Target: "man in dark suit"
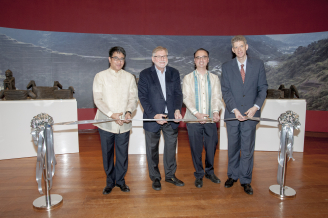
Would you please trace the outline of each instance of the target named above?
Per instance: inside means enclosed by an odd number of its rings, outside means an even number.
[[[247,42],[244,36],[236,36],[231,39],[232,51],[237,57],[227,62],[222,65],[221,86],[222,93],[226,106],[225,115],[225,119],[230,118],[236,118],[239,120],[230,121],[226,121],[228,137],[228,179],[225,183],[226,188],[231,187],[239,179],[246,193],[252,195],[253,190],[250,184],[252,179],[253,159],[255,144],[255,136],[257,121],[247,120],[247,117],[252,118],[253,116],[260,117],[260,109],[266,97],[266,92],[268,87],[266,77],[263,61],[248,57],[246,53],[248,47]]]
[[[171,67],[167,66],[168,62],[168,52],[166,48],[159,46],[153,50],[152,59],[154,64],[153,66],[142,71],[139,76],[138,89],[138,93],[139,99],[144,110],[143,119],[162,119],[166,117],[170,119],[182,119],[181,112],[180,114],[183,99],[180,81],[180,76],[178,71]],[[159,151],[158,151],[160,135],[160,131],[162,130],[164,137],[164,154],[163,158],[165,173],[165,181],[178,186],[184,186],[183,182],[175,177],[176,167],[177,169],[176,158],[176,148],[179,123],[163,121],[146,121],[142,123],[145,131],[146,145],[146,150],[149,173],[150,178],[153,182],[152,186],[154,190],[161,190],[161,177],[158,166],[159,158]]]

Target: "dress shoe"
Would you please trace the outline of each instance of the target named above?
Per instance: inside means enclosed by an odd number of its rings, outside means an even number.
[[[153,182],[152,187],[153,189],[158,191],[161,190],[161,184],[159,179],[155,179]]]
[[[225,187],[228,188],[232,187],[234,183],[235,182],[236,182],[238,181],[231,178],[227,178],[229,179],[225,182]]]
[[[247,194],[252,195],[253,194],[253,190],[250,184],[241,184],[242,187],[244,187],[244,190]]]
[[[125,184],[121,185],[116,184],[116,186],[120,188],[122,192],[130,192],[130,190],[128,186],[124,183]]]
[[[203,178],[197,178],[195,181],[195,186],[198,188],[202,188],[203,186]]]
[[[182,181],[178,179],[174,176],[175,177],[173,177],[169,179],[165,179],[165,181],[173,184],[177,186],[184,186],[184,182],[182,182]]]
[[[220,180],[214,173],[210,175],[206,173],[205,174],[205,178],[209,179],[214,183],[218,183],[218,184],[222,182]]]
[[[112,190],[112,189],[113,188],[109,187],[106,186],[103,190],[103,194],[105,195],[109,194]]]

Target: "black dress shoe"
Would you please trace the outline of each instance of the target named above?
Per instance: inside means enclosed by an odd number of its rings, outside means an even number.
[[[105,195],[109,194],[112,190],[112,189],[113,188],[109,187],[106,186],[103,190],[103,194]]]
[[[234,183],[235,182],[236,182],[238,181],[231,178],[227,178],[229,179],[225,182],[225,187],[228,188],[232,187]]]
[[[252,195],[253,194],[253,190],[250,184],[241,184],[242,187],[244,187],[244,190],[247,194]]]
[[[173,184],[177,186],[184,186],[184,182],[182,182],[182,181],[178,179],[174,176],[175,177],[173,177],[169,179],[165,179],[165,181]]]
[[[159,179],[155,179],[153,182],[152,187],[153,189],[158,191],[161,190],[161,184]]]
[[[209,179],[214,183],[218,183],[218,185],[221,181],[220,180],[214,173],[210,175],[206,173],[205,174],[205,178]]]
[[[128,186],[124,183],[125,184],[121,185],[116,184],[116,186],[120,188],[122,192],[130,192],[130,190]]]
[[[198,188],[202,188],[203,186],[203,178],[197,178],[195,181],[195,186]]]

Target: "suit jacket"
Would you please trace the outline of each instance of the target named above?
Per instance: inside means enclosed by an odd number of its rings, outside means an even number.
[[[156,114],[161,114],[165,113],[165,106],[167,106],[168,114],[168,119],[174,119],[174,113],[177,109],[181,111],[182,104],[183,98],[181,87],[180,79],[180,75],[178,71],[174,68],[166,66],[165,78],[166,84],[166,100],[165,100],[158,77],[156,71],[154,64],[153,66],[142,71],[139,76],[138,87],[138,96],[141,104],[144,110],[143,117],[145,119],[153,119]],[[153,132],[158,132],[161,125],[154,121],[155,122],[143,121],[143,127],[146,131]],[[179,123],[171,122],[170,123],[173,129],[176,129],[179,125]]]
[[[266,97],[268,85],[267,83],[265,70],[264,66],[263,61],[253,58],[247,57],[246,70],[245,82],[243,84],[237,61],[235,58],[227,62],[222,65],[221,86],[222,94],[226,105],[225,118],[235,118],[235,114],[231,112],[235,107],[240,111],[242,115],[250,108],[254,106],[254,104],[258,105],[261,108]],[[234,121],[227,121],[232,125],[238,125],[238,120]],[[254,117],[260,117],[260,109],[255,113]],[[249,120],[246,122],[252,122],[249,124],[255,125],[259,122]]]

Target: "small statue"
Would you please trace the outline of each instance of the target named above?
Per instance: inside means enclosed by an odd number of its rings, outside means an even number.
[[[12,75],[12,70],[11,72],[9,69],[5,72],[6,78],[4,81],[4,90],[0,91],[0,99],[5,98],[5,100],[24,100],[28,98],[29,97],[33,99],[71,99],[73,98],[73,94],[75,91],[73,87],[71,86],[67,89],[62,89],[62,85],[57,81],[55,81],[53,87],[37,86],[34,80],[31,80],[27,86],[27,89],[33,88],[31,89],[33,90],[16,90],[15,83],[15,79]]]
[[[0,93],[0,99],[4,98],[3,97],[7,100],[23,100],[27,99],[28,95],[28,92],[25,90],[16,90],[15,83],[15,79],[11,70],[8,69],[5,73],[6,78],[3,82],[4,86],[4,91],[3,89]]]
[[[289,89],[285,88],[286,87],[282,84],[283,85],[280,85],[278,89],[283,91],[284,93],[284,98],[287,99],[292,99],[296,96],[298,98],[299,98],[299,94],[298,91],[294,85],[291,85]]]
[[[73,99],[73,95],[75,92],[74,88],[71,86],[70,85],[68,89],[55,90],[54,93],[54,98],[57,99]]]
[[[57,81],[54,82],[54,86],[53,87],[37,86],[34,80],[31,80],[29,84],[27,85],[27,89],[31,88],[32,86],[32,90],[29,94],[30,97],[34,99],[71,99],[73,98],[73,94],[75,91],[73,87],[71,86],[67,89],[62,89],[62,85]]]
[[[299,94],[295,86],[293,85],[291,85],[289,89],[285,88],[285,86],[284,85],[280,85],[278,89],[279,90],[273,89],[269,89],[267,90],[267,94],[266,98],[269,99],[292,99],[296,96],[298,98],[299,98]]]
[[[52,87],[40,86],[36,86],[36,84],[34,80],[31,80],[27,86],[26,88],[29,89],[32,87],[32,93],[30,93],[30,97],[34,99],[54,99],[54,91],[57,90],[59,89],[57,88],[62,88],[62,85],[57,81],[54,82],[54,86]]]
[[[14,79],[12,71],[8,69],[9,70],[5,71],[5,74],[6,78],[3,82],[4,86],[4,90],[16,90],[15,83],[15,77]]]

